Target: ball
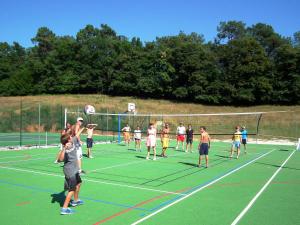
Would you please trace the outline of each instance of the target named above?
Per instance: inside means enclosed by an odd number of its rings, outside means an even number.
[[[90,105],[86,105],[84,108],[84,113],[87,115],[94,114],[95,113],[95,109],[94,106]]]

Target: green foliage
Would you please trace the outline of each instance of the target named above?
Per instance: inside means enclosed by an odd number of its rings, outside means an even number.
[[[5,96],[15,95],[81,93],[101,93],[113,95],[130,95],[142,97],[163,98],[209,104],[247,105],[264,104],[300,104],[300,35],[297,31],[292,38],[285,38],[275,32],[272,26],[260,22],[248,28],[242,21],[221,22],[217,29],[218,32],[214,43],[206,43],[202,35],[195,33],[187,34],[181,31],[178,35],[161,37],[152,42],[144,43],[137,37],[130,39],[120,35],[105,23],[98,28],[88,24],[74,36],[58,36],[47,27],[42,27],[38,29],[36,36],[32,39],[34,47],[25,49],[17,43],[10,45],[5,42],[0,43],[0,95]]]

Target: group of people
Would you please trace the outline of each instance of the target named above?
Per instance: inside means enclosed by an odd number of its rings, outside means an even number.
[[[82,167],[82,145],[83,143],[80,138],[81,133],[87,128],[87,156],[92,159],[91,150],[93,143],[93,130],[95,129],[95,125],[89,125],[85,128],[82,128],[83,120],[80,116],[74,126],[69,123],[66,124],[66,128],[61,133],[61,149],[57,157],[56,162],[62,161],[64,162],[65,188],[68,192],[60,212],[63,215],[75,213],[68,205],[75,206],[82,205],[83,201],[79,199],[79,193],[82,181],[80,176],[83,172]],[[194,138],[194,132],[192,127],[189,123],[187,130],[182,123],[180,123],[176,131],[177,143],[176,148],[177,150],[181,141],[182,150],[186,152],[192,152],[192,146]],[[199,156],[198,167],[201,167],[202,156],[205,156],[206,168],[209,166],[208,155],[211,143],[211,139],[204,126],[200,126],[200,131],[199,146],[198,144]],[[235,147],[237,150],[237,158],[239,157],[241,144],[243,144],[246,154],[247,134],[245,127],[237,126],[235,132],[232,137],[231,158],[232,158]],[[146,159],[150,160],[150,151],[153,150],[153,160],[156,160],[156,152],[157,130],[154,123],[150,123],[147,132],[146,147],[147,145],[147,154]],[[165,123],[160,132],[162,148],[161,157],[167,157],[166,151],[169,146],[170,131],[169,124]],[[137,150],[141,151],[141,144],[142,132],[139,126],[133,131],[134,135],[136,151]],[[125,143],[129,146],[130,140],[130,134],[131,130],[129,125],[127,124],[123,129]],[[184,148],[184,141],[186,141],[186,148]]]
[[[62,215],[71,214],[75,212],[68,205],[75,206],[82,205],[83,201],[79,199],[79,194],[80,188],[82,181],[80,175],[85,172],[82,169],[82,147],[83,143],[80,138],[81,133],[86,129],[87,131],[87,138],[86,142],[87,146],[87,158],[93,158],[91,151],[93,144],[93,139],[92,139],[94,128],[95,130],[96,125],[87,125],[87,127],[82,127],[83,123],[83,118],[78,117],[76,122],[73,126],[69,123],[67,123],[65,129],[61,133],[61,139],[60,137],[61,144],[61,148],[55,161],[55,163],[64,162],[64,168],[65,182],[64,189],[68,191],[66,198],[60,212]],[[75,200],[71,200],[73,196]]]
[[[150,154],[151,148],[153,151],[153,160],[156,160],[156,148],[157,134],[160,134],[162,148],[161,157],[167,157],[166,151],[169,146],[170,132],[169,124],[165,123],[159,133],[158,133],[154,123],[150,123],[147,130],[146,147],[147,145],[147,154],[146,159],[149,160],[150,158]],[[176,138],[177,142],[176,147],[176,151],[179,147],[180,142],[181,143],[182,151],[189,152],[193,152],[192,148],[193,150],[194,131],[191,124],[189,124],[187,130],[182,123],[180,123],[176,130]],[[206,167],[208,167],[208,150],[210,147],[210,138],[203,125],[200,129],[200,142],[198,147],[199,151],[199,161],[198,166],[201,167],[201,162],[203,154],[206,159]],[[141,144],[142,132],[139,126],[133,131],[133,135],[135,142],[135,147],[136,151],[141,151]],[[129,147],[131,136],[130,137],[131,128],[127,123],[126,126],[122,129],[125,143]],[[184,145],[186,141],[186,146]]]
[[[160,133],[157,133],[157,130],[154,123],[150,123],[147,132],[146,144],[147,148],[147,154],[146,159],[149,160],[150,158],[150,150],[153,149],[153,160],[156,160],[156,138],[158,134],[160,134],[162,148],[161,157],[167,157],[166,151],[169,146],[169,139],[170,131],[169,124],[165,123],[160,132]],[[191,124],[188,124],[187,130],[182,122],[181,122],[176,130],[176,150],[181,146],[182,151],[189,152],[193,152],[194,131]],[[244,145],[244,151],[246,154],[246,150],[247,138],[248,134],[245,126],[241,127],[237,126],[235,131],[232,137],[232,144],[230,154],[230,158],[232,158],[235,149],[236,147],[237,156],[235,157],[239,159],[241,143]],[[199,157],[198,166],[201,167],[202,157],[205,156],[206,166],[208,168],[208,154],[211,140],[209,135],[206,131],[206,127],[201,125],[200,130],[200,135],[198,148],[199,152]],[[141,144],[142,132],[138,126],[133,132],[133,136],[135,141],[135,149],[141,152]],[[122,129],[125,143],[129,147],[130,142],[131,138],[131,128],[127,123],[126,126]]]

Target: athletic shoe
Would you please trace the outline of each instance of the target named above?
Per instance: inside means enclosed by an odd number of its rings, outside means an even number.
[[[146,160],[149,160],[149,157],[146,157]]]
[[[156,157],[154,157],[153,160],[156,160]]]
[[[56,160],[53,162],[56,164],[59,162]]]
[[[81,200],[76,200],[78,201],[73,201],[70,203],[72,207],[73,205],[73,207],[78,206],[83,204],[85,203]]]
[[[91,159],[95,157],[91,156],[89,156],[90,159],[91,157]]]
[[[61,208],[60,214],[62,215],[66,215],[73,214],[75,211],[69,208]]]
[[[178,149],[177,145],[175,149],[178,150]]]

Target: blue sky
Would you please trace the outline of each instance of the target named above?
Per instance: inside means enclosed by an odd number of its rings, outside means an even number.
[[[42,26],[49,27],[56,35],[71,35],[75,36],[77,32],[87,24],[91,24],[98,27],[103,23],[109,25],[119,34],[131,38],[135,36],[139,37],[144,41],[151,41],[158,37],[169,35],[176,35],[181,30],[187,33],[194,32],[204,35],[206,40],[213,40],[217,32],[217,27],[220,21],[236,20],[240,20],[244,22],[249,26],[258,22],[262,22],[272,25],[275,31],[285,36],[292,36],[294,32],[300,31],[300,1],[296,0],[218,0],[211,1],[193,0],[150,0],[146,1],[140,0],[84,0],[54,0],[48,1],[44,0],[1,0],[0,27],[0,42],[5,41],[11,43],[15,40],[26,47],[32,46],[31,38],[35,36],[37,29]]]

